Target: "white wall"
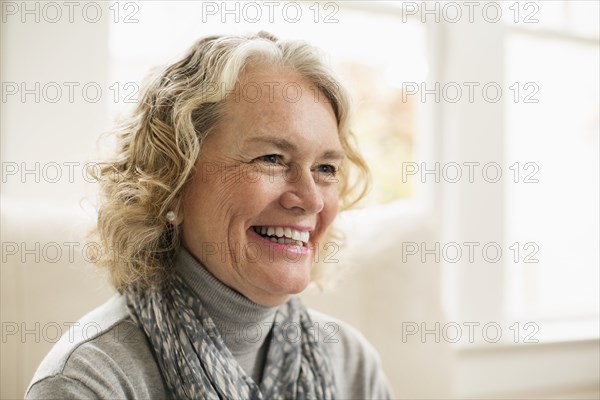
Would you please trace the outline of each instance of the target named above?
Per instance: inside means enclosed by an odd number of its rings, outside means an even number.
[[[81,88],[90,81],[107,89],[108,24],[105,17],[96,23],[87,23],[76,13],[74,23],[49,23],[40,18],[40,22],[35,22],[35,15],[29,15],[23,24],[19,17],[6,16],[3,9],[3,17],[8,18],[2,24],[1,60],[2,80],[4,84],[25,82],[28,88],[35,88],[35,82],[40,82],[40,87],[55,82],[64,88],[62,99],[53,104],[46,100],[55,98],[55,92],[48,92],[46,99],[40,91],[39,103],[32,94],[22,102],[19,94],[7,97],[1,104],[1,157],[3,169],[1,216],[2,220],[1,312],[3,337],[2,346],[0,398],[22,398],[27,385],[42,358],[52,345],[57,332],[56,324],[66,332],[65,321],[73,322],[108,296],[110,291],[92,268],[86,265],[79,250],[73,260],[69,260],[69,248],[64,242],[81,242],[90,218],[82,210],[80,202],[85,193],[81,167],[65,162],[82,164],[94,155],[97,136],[108,127],[107,104],[104,98],[94,104],[81,98]],[[68,101],[68,88],[63,82],[78,82],[73,103]],[[23,162],[28,169],[35,169],[35,163],[39,163],[39,173],[21,175]],[[35,249],[38,243],[40,251],[26,255],[22,250]],[[68,165],[73,165],[74,178],[70,183]],[[60,248],[62,255],[56,262],[51,262],[57,255],[55,248]],[[62,178],[51,184],[57,171],[62,174]],[[11,176],[14,162],[20,171]],[[62,166],[58,171],[51,162]],[[37,3],[29,2],[30,10]],[[21,262],[21,254],[25,255],[25,262]],[[17,253],[12,255],[15,244]]]

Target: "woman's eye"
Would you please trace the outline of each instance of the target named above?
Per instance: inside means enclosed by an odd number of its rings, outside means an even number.
[[[265,155],[258,158],[260,161],[271,164],[278,164],[282,163],[282,158],[280,155],[276,154],[268,154],[270,155]]]
[[[319,172],[331,175],[336,175],[337,171],[337,167],[334,165],[328,164],[318,165],[318,170]]]

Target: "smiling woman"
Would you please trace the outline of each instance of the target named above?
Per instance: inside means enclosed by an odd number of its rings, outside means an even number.
[[[354,147],[348,124],[349,104],[346,94],[313,47],[301,42],[279,40],[264,32],[250,36],[213,36],[198,41],[181,60],[157,72],[148,82],[142,98],[132,116],[119,129],[117,158],[106,164],[98,177],[104,188],[96,233],[103,247],[95,261],[108,270],[119,295],[83,318],[46,357],[33,379],[26,396],[30,398],[202,398],[249,399],[272,398],[388,398],[391,394],[376,353],[358,332],[343,323],[305,307],[295,295],[305,289],[318,268],[318,251],[332,238],[331,225],[339,209],[349,208],[365,194],[367,167]],[[102,328],[90,337],[85,327],[92,322]]]
[[[206,243],[217,243],[233,251],[226,254],[207,254],[202,260],[205,267],[222,282],[257,303],[269,306],[276,306],[286,301],[289,294],[300,292],[308,285],[312,260],[310,250],[320,245],[338,210],[338,189],[334,172],[343,159],[344,151],[340,143],[335,115],[330,103],[315,100],[309,95],[300,96],[295,102],[288,101],[281,91],[275,90],[272,96],[262,96],[255,102],[228,100],[225,105],[223,121],[203,143],[195,175],[189,184],[183,202],[183,245],[193,254],[201,254]],[[301,93],[310,93],[311,84],[299,74],[258,67],[254,69],[267,72],[247,73],[242,86],[251,82],[262,87],[271,82],[276,82],[284,86],[296,83]],[[257,179],[231,179],[224,184],[219,174],[202,172],[209,170],[211,165],[226,170],[243,171],[251,168]],[[298,245],[293,237],[300,238],[305,232],[308,240]],[[257,260],[256,253],[270,256]]]

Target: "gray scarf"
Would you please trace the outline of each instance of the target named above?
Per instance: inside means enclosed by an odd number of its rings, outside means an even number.
[[[125,292],[131,316],[141,325],[153,348],[162,374],[171,392],[179,399],[225,399],[229,400],[270,399],[333,399],[335,395],[333,373],[326,353],[319,341],[305,306],[295,297],[278,308],[272,328],[266,362],[260,387],[247,375],[226,346],[212,320],[190,288],[176,275],[161,288],[142,290],[133,287]]]

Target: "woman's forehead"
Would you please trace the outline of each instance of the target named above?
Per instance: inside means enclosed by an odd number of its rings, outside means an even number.
[[[293,152],[303,149],[315,147],[319,148],[319,153],[326,151],[337,154],[344,154],[339,138],[339,132],[336,118],[331,105],[323,102],[315,102],[307,93],[308,87],[301,85],[305,98],[291,101],[283,96],[275,97],[271,99],[265,97],[255,102],[242,98],[237,100],[233,98],[228,98],[225,115],[221,119],[215,131],[215,146],[222,147],[243,149],[247,151],[268,147]]]
[[[276,88],[272,91],[279,92],[271,97],[266,93],[258,93],[256,100],[241,97],[237,99],[232,98],[228,99],[227,113],[223,121],[227,126],[237,125],[237,129],[248,131],[270,132],[289,131],[297,130],[301,133],[306,130],[315,131],[332,131],[337,133],[337,120],[330,104],[320,101],[315,102],[309,86],[301,85],[294,89],[292,98],[292,89],[286,94]]]

